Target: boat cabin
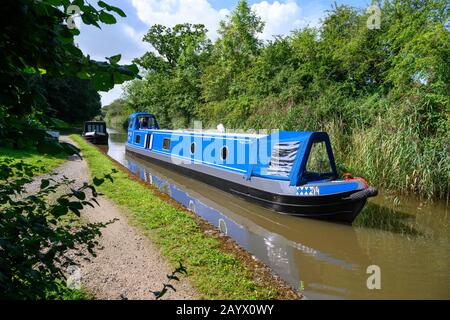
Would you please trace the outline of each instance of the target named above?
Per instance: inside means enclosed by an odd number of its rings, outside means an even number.
[[[95,144],[107,144],[108,142],[108,135],[106,125],[107,124],[103,121],[88,121],[84,123],[84,128],[82,136],[89,141]]]
[[[248,179],[255,176],[267,179],[289,181],[292,186],[304,184],[311,181],[319,181],[335,179],[337,175],[335,163],[328,135],[323,132],[295,132],[281,131],[268,135],[233,133],[221,133],[199,132],[183,130],[160,130],[155,116],[147,113],[135,113],[129,117],[128,144],[142,149],[169,156],[174,160],[210,166],[218,169],[236,172]]]

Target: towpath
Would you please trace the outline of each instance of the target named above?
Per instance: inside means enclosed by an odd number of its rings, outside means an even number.
[[[102,231],[96,258],[88,255],[88,259],[79,259],[81,275],[81,281],[84,288],[98,299],[155,299],[152,291],[161,290],[163,282],[167,281],[167,275],[174,270],[164,259],[156,246],[136,229],[128,224],[126,218],[121,209],[108,199],[100,196],[98,200],[100,206],[86,209],[82,212],[82,218],[86,219],[91,222],[105,222],[115,219],[119,220],[109,225]],[[75,179],[79,185],[90,180],[86,161],[75,157],[70,157],[68,161],[55,170],[58,175],[54,179],[64,175],[70,179]],[[182,278],[180,282],[174,283],[177,292],[169,291],[162,299],[195,299],[197,294],[190,284],[187,278]],[[41,179],[49,176],[45,175],[39,177],[26,188],[30,191],[39,187]],[[67,137],[61,137],[66,142],[77,145]]]

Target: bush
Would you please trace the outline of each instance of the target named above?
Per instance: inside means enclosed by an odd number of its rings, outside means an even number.
[[[33,174],[39,168],[35,166],[16,161],[12,158],[1,158],[0,163],[0,294],[2,299],[40,299],[64,297],[68,292],[67,287],[61,284],[61,279],[65,279],[64,272],[69,265],[77,265],[74,261],[65,254],[70,250],[75,250],[77,255],[82,255],[85,248],[90,254],[95,255],[94,249],[97,244],[96,238],[101,235],[100,230],[112,221],[106,223],[89,223],[85,224],[77,223],[80,212],[85,206],[94,207],[98,194],[95,187],[103,183],[106,178],[112,180],[110,173],[100,179],[94,178],[94,186],[86,183],[77,188],[73,187],[74,182],[65,177],[58,180],[51,178],[41,180],[39,190],[35,193],[25,193],[25,186],[31,182]],[[49,202],[49,196],[56,193],[57,189],[63,186],[69,188],[70,192],[57,196],[55,201]]]

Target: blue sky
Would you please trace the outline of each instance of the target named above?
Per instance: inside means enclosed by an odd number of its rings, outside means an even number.
[[[103,61],[107,57],[122,53],[122,63],[130,63],[133,58],[141,56],[147,51],[151,49],[150,45],[143,43],[141,39],[150,26],[157,23],[169,26],[185,22],[205,24],[209,31],[208,36],[214,40],[217,36],[217,28],[219,21],[232,11],[239,0],[110,0],[106,3],[120,7],[127,15],[126,19],[118,17],[118,23],[114,25],[102,25],[102,30],[90,26],[80,25],[81,34],[76,38],[76,42],[85,54],[89,54],[94,59]],[[325,11],[331,8],[334,0],[248,0],[249,6],[266,22],[264,32],[259,36],[263,39],[270,39],[275,35],[286,35],[291,31],[308,25],[315,26],[320,25],[320,19],[325,15]],[[102,105],[106,105],[118,98],[122,92],[121,85],[116,86],[108,92],[100,92],[102,99]],[[359,8],[366,8],[372,0],[336,0],[337,4],[347,4]]]

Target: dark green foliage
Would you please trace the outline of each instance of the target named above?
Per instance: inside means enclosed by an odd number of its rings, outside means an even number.
[[[48,108],[47,115],[64,121],[70,123],[77,123],[91,120],[96,116],[100,114],[101,108],[101,101],[100,96],[96,90],[94,89],[89,80],[82,80],[74,77],[61,79],[43,77],[43,82],[42,84],[45,98],[48,104]]]
[[[201,99],[200,77],[202,67],[208,60],[212,46],[206,35],[207,31],[203,25],[180,24],[171,29],[160,25],[153,25],[144,37],[144,41],[149,43],[157,50],[158,55],[151,51],[134,61],[140,65],[148,72],[145,80],[137,80],[128,85],[126,89],[126,99],[132,107],[158,114],[159,123],[163,126],[185,126],[189,123],[195,111],[195,107]]]
[[[366,178],[379,187],[417,193],[428,197],[448,198],[450,175],[449,137],[450,75],[450,41],[448,0],[392,0],[382,2],[380,30],[367,28],[369,13],[344,5],[334,6],[329,10],[320,27],[295,30],[288,36],[276,38],[263,44],[257,37],[263,26],[262,22],[250,11],[246,1],[240,1],[233,13],[220,25],[219,38],[208,50],[199,51],[200,63],[178,64],[180,50],[192,42],[191,35],[180,36],[161,26],[152,26],[146,39],[156,48],[159,54],[149,53],[137,60],[149,71],[145,80],[137,80],[126,87],[125,103],[128,111],[150,111],[156,113],[163,127],[176,127],[190,125],[193,119],[202,120],[204,127],[213,127],[222,122],[226,127],[243,129],[326,130],[331,136],[339,167]]]
[[[127,102],[122,99],[117,99],[110,104],[102,108],[102,115],[108,127],[113,128],[122,129],[126,129],[128,126],[128,117],[134,110],[128,106]]]
[[[68,10],[70,6],[75,5],[80,9],[81,17],[84,24],[100,27],[101,22],[108,24],[115,23],[114,13],[122,17],[126,15],[118,8],[109,5],[102,1],[96,1],[101,9],[96,9],[93,5],[84,0],[71,1],[67,0],[7,0],[2,2],[2,16],[0,20],[0,27],[2,31],[0,37],[0,139],[23,134],[23,128],[44,126],[48,120],[49,109],[42,85],[43,74],[55,81],[75,77],[80,79],[89,80],[95,90],[109,90],[115,85],[136,78],[138,71],[137,65],[117,65],[120,56],[109,57],[109,62],[95,61],[84,55],[74,42],[74,37],[80,33],[79,29],[69,27],[69,19],[74,11]],[[71,108],[78,108],[72,104]]]
[[[0,299],[37,299],[60,298],[68,294],[74,294],[61,281],[64,277],[64,272],[69,265],[77,265],[74,261],[65,254],[71,249],[78,255],[83,255],[82,249],[86,249],[90,254],[95,255],[94,249],[97,244],[96,238],[101,234],[100,230],[112,221],[105,223],[94,223],[80,224],[77,217],[71,216],[70,212],[79,217],[80,211],[86,206],[94,207],[97,195],[95,187],[86,183],[77,188],[73,188],[74,182],[64,177],[60,181],[52,178],[42,179],[38,191],[34,193],[25,192],[24,186],[33,180],[32,176],[37,168],[22,161],[18,162],[11,158],[1,158],[0,163]],[[65,186],[71,191],[56,197],[55,201],[49,202],[49,196],[56,193],[58,188]]]

